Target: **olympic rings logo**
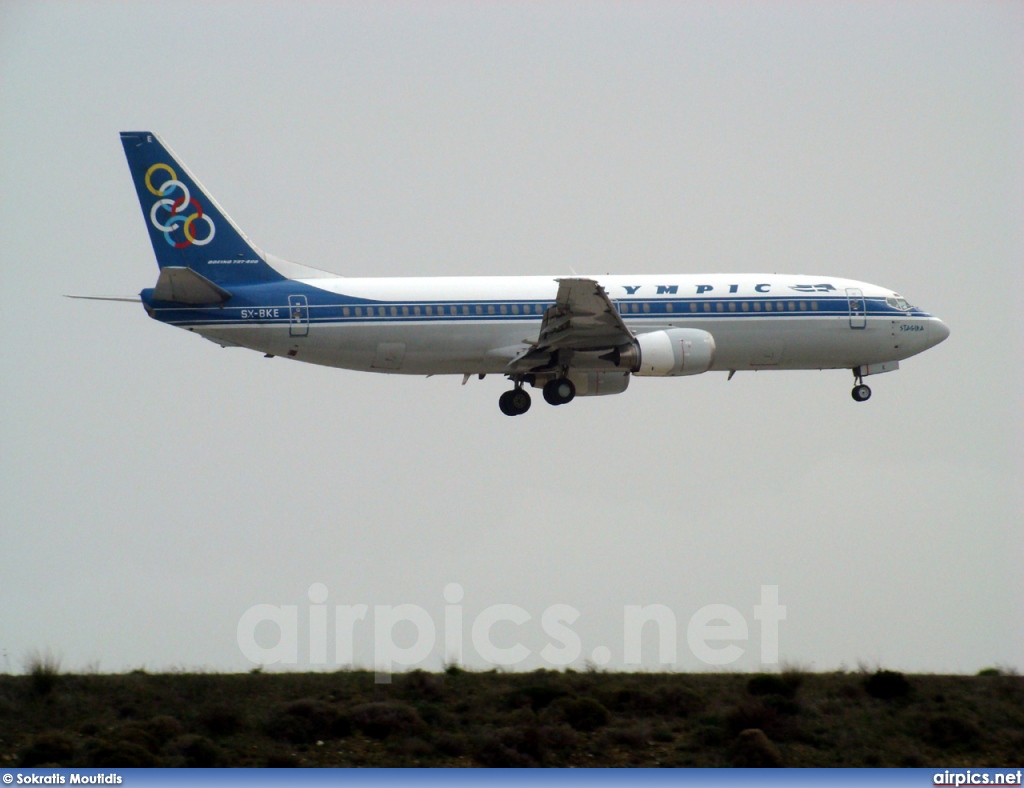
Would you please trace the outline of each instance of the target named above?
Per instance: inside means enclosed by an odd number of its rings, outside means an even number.
[[[145,185],[152,194],[163,198],[154,203],[149,214],[153,226],[164,233],[165,240],[174,248],[185,248],[192,245],[202,246],[208,244],[214,238],[215,226],[211,219],[203,213],[202,207],[190,194],[186,185],[177,179],[175,171],[168,164],[158,163],[148,169],[145,176]],[[158,187],[153,186],[152,177],[159,170],[165,170],[171,177]],[[205,221],[208,228],[208,233],[205,238],[196,238],[194,224],[200,220]],[[173,239],[171,233],[181,228],[186,240],[177,242]],[[163,224],[158,217],[159,211],[165,211],[169,213]],[[195,210],[186,216],[190,206]],[[171,197],[177,192],[181,192],[175,198]]]

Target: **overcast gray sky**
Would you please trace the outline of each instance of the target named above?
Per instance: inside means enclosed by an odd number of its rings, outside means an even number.
[[[539,617],[554,603],[576,607],[583,660],[603,645],[623,664],[623,605],[665,604],[679,619],[678,670],[706,669],[687,647],[686,622],[706,604],[732,605],[751,625],[737,669],[758,668],[754,610],[762,585],[779,585],[781,658],[821,670],[865,664],[915,671],[971,672],[996,663],[1024,668],[1024,570],[1020,295],[1024,233],[1024,7],[1018,3],[1,3],[0,13],[0,646],[12,671],[33,648],[61,654],[65,667],[248,669],[235,637],[239,617],[254,604],[297,605],[304,622],[310,584],[325,584],[328,604],[421,605],[442,628],[445,584],[461,583],[466,627],[483,608],[504,602],[524,607],[532,621],[495,627],[495,643],[548,644]],[[157,270],[117,134],[122,130],[157,131],[258,245],[283,257],[353,276],[776,271],[844,276],[891,287],[948,322],[951,339],[872,382],[871,402],[853,403],[849,372],[795,372],[634,381],[627,393],[507,418],[496,407],[504,381],[380,376],[308,366],[218,346],[149,320],[140,306],[63,300],[61,293],[132,294],[155,283]],[[373,612],[357,629],[356,658],[371,662]],[[658,658],[646,633],[644,665]]]

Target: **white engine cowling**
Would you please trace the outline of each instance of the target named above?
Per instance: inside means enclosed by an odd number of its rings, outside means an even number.
[[[679,376],[699,374],[707,371],[713,363],[715,352],[714,338],[710,333],[697,329],[672,328],[638,335],[634,343],[625,350],[620,350],[620,365],[628,366],[633,374],[640,376]]]

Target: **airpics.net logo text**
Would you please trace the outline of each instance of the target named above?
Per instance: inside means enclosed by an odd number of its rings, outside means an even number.
[[[308,589],[302,628],[309,638],[300,638],[300,605],[257,604],[245,610],[237,624],[237,645],[246,659],[258,666],[295,666],[302,660],[312,666],[355,666],[357,645],[368,646],[378,683],[390,683],[393,670],[421,667],[437,656],[438,626],[428,611],[417,604],[379,605],[370,606],[363,604],[326,604],[330,592],[323,583],[314,583]],[[463,608],[464,588],[456,582],[444,587],[441,655],[447,663],[461,665],[481,660],[486,666],[512,668],[533,657],[553,668],[564,668],[580,661],[584,650],[582,639],[573,628],[582,612],[569,604],[553,604],[544,609],[538,620],[546,642],[542,647],[531,649],[509,633],[536,619],[520,605],[505,603],[489,605],[468,621]],[[708,604],[696,611],[681,628],[673,609],[661,604],[622,606],[622,662],[626,667],[643,665],[643,632],[653,630],[657,643],[657,664],[667,667],[677,665],[681,638],[695,658],[706,665],[718,667],[736,663],[750,648],[751,627],[741,611],[727,604]],[[786,606],[779,604],[779,586],[761,585],[759,603],[753,606],[761,665],[777,665],[779,660],[779,624],[786,619]],[[607,665],[614,657],[610,648],[602,645],[592,648],[586,661],[597,666]],[[502,629],[504,646],[494,643],[494,630]],[[396,628],[414,636],[396,640]],[[329,642],[333,638],[333,661],[329,661]],[[360,644],[359,636],[373,643]]]

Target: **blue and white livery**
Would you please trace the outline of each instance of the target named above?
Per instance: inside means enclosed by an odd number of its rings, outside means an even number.
[[[348,278],[281,260],[257,248],[154,133],[123,131],[121,138],[160,271],[155,287],[143,290],[140,298],[151,318],[191,331],[224,346],[239,346],[299,361],[363,371],[420,375],[505,375],[514,385],[498,401],[507,416],[526,413],[532,400],[525,386],[540,388],[547,403],[561,406],[576,397],[622,393],[633,376],[682,376],[716,371],[850,368],[855,376],[854,400],[866,401],[871,393],[862,378],[899,368],[899,362],[942,342],[950,333],[944,323],[890,290],[866,283],[826,276],[687,274],[647,276]]]

